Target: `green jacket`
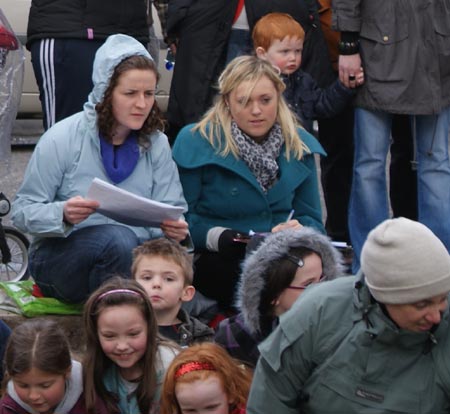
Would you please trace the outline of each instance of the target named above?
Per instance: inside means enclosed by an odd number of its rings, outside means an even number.
[[[449,340],[448,311],[444,314],[441,322],[434,333],[414,333],[399,329],[384,313],[379,304],[373,299],[364,283],[364,278],[362,274],[355,277],[344,277],[312,287],[305,292],[288,313],[282,316],[279,327],[260,347],[261,356],[256,369],[248,404],[247,414],[342,413],[410,413],[450,413],[450,351],[446,344]]]

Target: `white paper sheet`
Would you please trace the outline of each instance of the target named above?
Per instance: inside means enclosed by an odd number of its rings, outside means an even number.
[[[142,227],[159,227],[163,220],[178,220],[182,215],[183,211],[183,207],[177,207],[144,198],[117,187],[100,179],[95,178],[92,182],[87,194],[86,198],[100,202],[100,206],[96,211],[114,220],[128,225]]]

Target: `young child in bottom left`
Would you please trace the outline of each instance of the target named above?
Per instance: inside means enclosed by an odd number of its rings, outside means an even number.
[[[105,403],[110,414],[159,414],[160,391],[165,371],[179,350],[178,345],[159,336],[155,314],[146,292],[136,281],[115,277],[103,284],[91,294],[84,307],[84,322],[86,338],[86,349],[84,361],[84,382],[87,410],[93,409],[97,394]]]
[[[69,345],[64,333],[55,321],[43,319],[34,319],[25,322],[15,328],[8,341],[4,359],[5,373],[3,397],[0,403],[0,414],[48,414],[52,413],[63,414],[87,414],[83,392],[82,368],[80,362],[71,359]],[[108,414],[106,407],[100,399],[96,398],[96,402],[91,412],[97,414]]]

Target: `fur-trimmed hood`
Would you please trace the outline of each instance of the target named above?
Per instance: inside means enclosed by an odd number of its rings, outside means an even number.
[[[294,247],[305,247],[317,253],[322,258],[323,274],[324,280],[330,280],[344,274],[344,269],[341,255],[333,245],[328,237],[309,227],[302,227],[301,229],[295,230],[286,230],[271,234],[266,238],[256,250],[247,257],[243,263],[240,281],[238,286],[236,307],[242,312],[246,326],[253,335],[260,331],[260,314],[259,310],[261,294],[264,288],[266,281],[266,270],[272,262],[288,254],[289,250]]]

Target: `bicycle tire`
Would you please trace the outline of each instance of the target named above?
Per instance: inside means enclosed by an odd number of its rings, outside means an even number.
[[[29,271],[28,267],[29,261],[28,253],[29,241],[26,236],[16,229],[8,226],[4,226],[4,229],[6,240],[11,252],[11,260],[7,263],[2,262],[1,251],[0,254],[0,281],[5,282],[11,282],[29,279]]]

